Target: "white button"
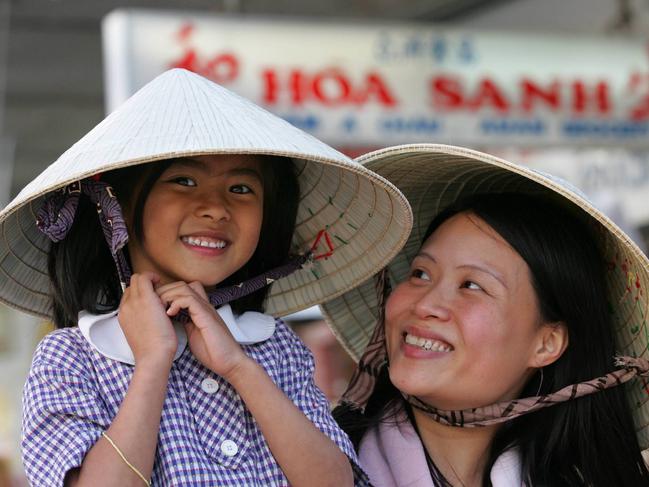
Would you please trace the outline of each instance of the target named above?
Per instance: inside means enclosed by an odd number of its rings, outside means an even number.
[[[230,440],[225,440],[221,445],[221,450],[223,454],[229,457],[231,457],[237,454],[238,452],[238,447],[234,441]]]
[[[211,378],[207,378],[202,381],[201,386],[202,390],[210,394],[212,394],[216,393],[219,389],[219,385],[217,381]]]

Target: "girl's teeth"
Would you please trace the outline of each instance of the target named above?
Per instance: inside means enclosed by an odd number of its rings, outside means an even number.
[[[425,350],[428,350],[440,352],[449,352],[453,349],[450,346],[439,341],[415,336],[410,334],[406,334],[405,341],[407,344],[419,346]]]
[[[198,246],[208,248],[224,248],[227,244],[223,241],[212,241],[202,240],[198,238],[190,237],[184,237],[183,240],[189,244],[194,246]]]

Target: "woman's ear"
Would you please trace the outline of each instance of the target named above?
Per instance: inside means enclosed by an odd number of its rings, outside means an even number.
[[[564,322],[544,323],[538,331],[537,338],[531,361],[530,366],[536,368],[544,367],[553,363],[560,358],[568,345],[569,339],[567,327]]]

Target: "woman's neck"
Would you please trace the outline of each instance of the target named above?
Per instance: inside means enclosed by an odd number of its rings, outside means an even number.
[[[470,487],[481,486],[484,472],[489,455],[489,448],[498,426],[493,426],[477,428],[462,428],[443,425],[437,422],[419,410],[413,408],[413,413],[420,436],[427,452],[443,476],[453,485]]]

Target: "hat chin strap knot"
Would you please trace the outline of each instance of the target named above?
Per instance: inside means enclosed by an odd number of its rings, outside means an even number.
[[[112,188],[109,184],[96,178],[88,178],[83,180],[74,182],[61,190],[52,193],[46,197],[37,212],[36,226],[54,242],[58,242],[65,238],[72,226],[79,203],[79,198],[81,193],[85,194],[96,207],[103,233],[115,263],[123,290],[129,281],[131,272],[124,254],[123,249],[128,241],[128,232],[121,208]]]
[[[634,371],[639,376],[645,377],[649,377],[649,360],[643,358],[639,358],[627,356],[616,356],[615,358],[614,365],[619,368],[628,370],[629,371]]]

